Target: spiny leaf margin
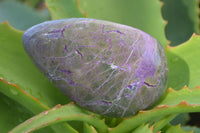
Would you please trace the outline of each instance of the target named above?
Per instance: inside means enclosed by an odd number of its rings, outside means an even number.
[[[200,35],[193,34],[190,39],[186,42],[180,45],[175,47],[167,46],[166,53],[168,63],[169,71],[169,75],[168,88],[172,88],[176,90],[182,89],[181,88],[185,85],[186,85],[190,88],[194,88],[199,85],[200,79],[200,64],[199,59],[200,39]]]
[[[191,90],[184,88],[176,93],[175,92],[177,91],[173,90],[170,90],[163,96],[166,102],[167,100],[172,101],[168,103],[169,105],[162,103],[166,103],[164,101],[157,104],[155,105],[153,109],[144,111],[139,111],[137,115],[134,116],[129,118],[125,118],[119,125],[112,129],[111,129],[110,133],[125,132],[123,133],[129,132],[133,130],[140,125],[144,123],[150,122],[153,120],[160,118],[166,117],[167,115],[183,113],[194,112],[200,112],[200,102],[197,105],[196,100],[199,101],[200,101],[199,93],[200,95],[200,91],[199,87],[194,88],[196,89]],[[184,95],[180,98],[182,98],[182,100],[179,104],[180,99],[176,100],[179,95],[179,93],[185,93],[185,92],[189,93],[184,97]],[[194,96],[192,100],[188,99],[187,98],[188,95]],[[198,94],[196,95],[192,95],[191,91],[195,91],[193,92]],[[157,114],[161,114],[159,116],[159,118]],[[171,102],[174,100],[176,102]],[[127,126],[127,125],[131,125],[132,126]],[[187,101],[186,103],[185,98]]]

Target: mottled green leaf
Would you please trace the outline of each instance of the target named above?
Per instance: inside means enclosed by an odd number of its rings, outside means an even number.
[[[55,2],[55,0],[46,0],[47,6],[48,7],[53,19],[61,19],[71,17],[83,17],[81,15],[77,15],[78,9],[82,12],[86,12],[88,18],[92,18],[106,20],[123,24],[135,27],[140,29],[148,33],[158,39],[164,47],[167,45],[167,41],[165,37],[165,31],[164,33],[165,23],[163,19],[162,20],[161,9],[161,3],[157,0],[125,0],[127,1],[119,0],[100,0],[102,1],[96,0],[80,0],[78,5],[78,0],[76,0],[77,5],[75,5],[75,0],[60,0]],[[76,14],[70,12],[74,12],[74,9]]]
[[[164,3],[164,5],[162,9],[162,12],[164,19],[168,21],[165,31],[167,39],[171,41],[171,43],[170,45],[174,46],[182,43],[189,39],[191,35],[195,32],[195,33],[199,33],[199,23],[198,19],[199,19],[198,11],[199,9],[198,0],[162,0]]]
[[[169,69],[169,75],[168,88],[170,87],[176,90],[177,90],[181,89],[185,84],[186,86],[187,84],[188,88],[192,89],[199,85],[200,85],[200,63],[199,58],[200,40],[200,36],[196,35],[193,35],[190,40],[178,46],[174,47],[168,47],[166,51],[166,53]]]
[[[101,120],[95,116],[94,115],[90,115],[85,112],[80,108],[73,104],[67,104],[69,105],[62,106],[58,106],[51,109],[47,111],[45,111],[26,121],[18,126],[9,133],[29,132],[34,131],[43,127],[45,127],[52,124],[64,121],[83,121],[88,123],[94,126],[99,133],[106,133],[108,129],[103,120]]]
[[[0,22],[4,22],[5,20],[9,21],[10,24],[14,27],[21,30],[25,30],[30,27],[34,25],[42,22],[50,18],[47,16],[42,15],[38,12],[35,10],[30,8],[23,4],[19,2],[13,1],[2,1],[4,2],[0,2]]]
[[[61,19],[65,18],[80,17],[84,17],[84,16],[83,12],[82,14],[77,4],[77,0],[45,0],[47,7],[48,8],[51,15],[52,19]]]

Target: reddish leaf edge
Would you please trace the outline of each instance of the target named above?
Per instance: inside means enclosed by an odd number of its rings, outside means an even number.
[[[124,120],[115,127],[110,129],[110,132],[108,133],[113,133],[122,132],[127,133],[133,130],[139,126],[140,125],[144,123],[146,123],[150,122],[158,117],[158,116],[154,114],[160,114],[160,116],[164,116],[162,118],[168,115],[173,114],[185,113],[192,112],[200,112],[200,104],[189,104],[184,100],[181,101],[181,102],[175,105],[164,105],[158,103],[155,107],[149,110],[143,110],[139,111],[136,115],[132,117],[124,118]],[[193,89],[188,89],[187,86],[184,86],[182,89],[177,91],[172,89],[173,88],[169,88],[164,95],[168,93],[174,92],[178,92],[177,93],[182,90],[186,90],[191,92],[195,90],[200,90],[200,87],[198,86],[197,86]],[[132,126],[130,127],[126,125],[132,124]]]
[[[162,45],[166,47],[164,47],[165,51],[169,45],[170,47],[171,41],[167,40],[166,34],[164,34],[167,41],[167,45]],[[163,21],[164,21],[165,24],[164,29],[165,30],[168,24],[168,21],[163,18],[165,17],[161,16]],[[159,1],[161,6],[160,7],[160,12],[162,12],[162,9],[165,3],[163,1]]]
[[[5,22],[0,22],[0,24],[7,24],[7,26],[8,26],[13,30],[17,32],[24,33],[24,31],[22,31],[13,27],[14,26],[11,26],[8,20],[3,21]]]
[[[8,85],[14,87],[14,88],[22,93],[27,96],[32,100],[39,104],[40,105],[45,109],[51,109],[45,105],[39,101],[39,100],[28,93],[26,92],[16,84],[14,84],[6,80],[1,77],[0,78],[0,82],[3,82]]]
[[[193,33],[189,39],[183,43],[179,45],[175,46],[170,46],[170,44],[168,44],[166,48],[166,52],[171,50],[172,49],[183,46],[184,45],[188,45],[188,44],[192,39],[196,37],[200,37],[200,35],[198,35],[195,33]],[[169,40],[169,42],[170,42],[170,41]]]
[[[87,12],[82,10],[79,3],[79,0],[76,0],[76,4],[79,10],[84,16],[86,19],[87,17]]]

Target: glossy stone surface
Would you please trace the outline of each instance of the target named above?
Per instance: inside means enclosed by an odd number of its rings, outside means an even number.
[[[36,65],[47,78],[68,97],[80,106],[96,113],[113,117],[126,117],[134,115],[140,110],[146,109],[158,100],[165,91],[168,77],[168,71],[166,59],[162,47],[158,41],[149,35],[138,29],[123,25],[106,21],[92,19],[78,18],[74,19],[69,19],[48,21],[32,27],[25,32],[23,36],[23,42],[25,49],[30,57]]]

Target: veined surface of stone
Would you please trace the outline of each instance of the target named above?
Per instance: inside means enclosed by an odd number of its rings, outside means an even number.
[[[134,115],[140,110],[143,110],[153,105],[162,95],[166,89],[168,74],[167,62],[164,53],[163,48],[157,40],[146,33],[138,29],[124,25],[101,20],[81,18],[71,18],[73,19],[68,19],[48,21],[34,26],[26,31],[23,36],[23,42],[25,49],[32,60],[44,75],[58,88],[68,97],[77,104],[93,112],[112,117],[126,117]]]

